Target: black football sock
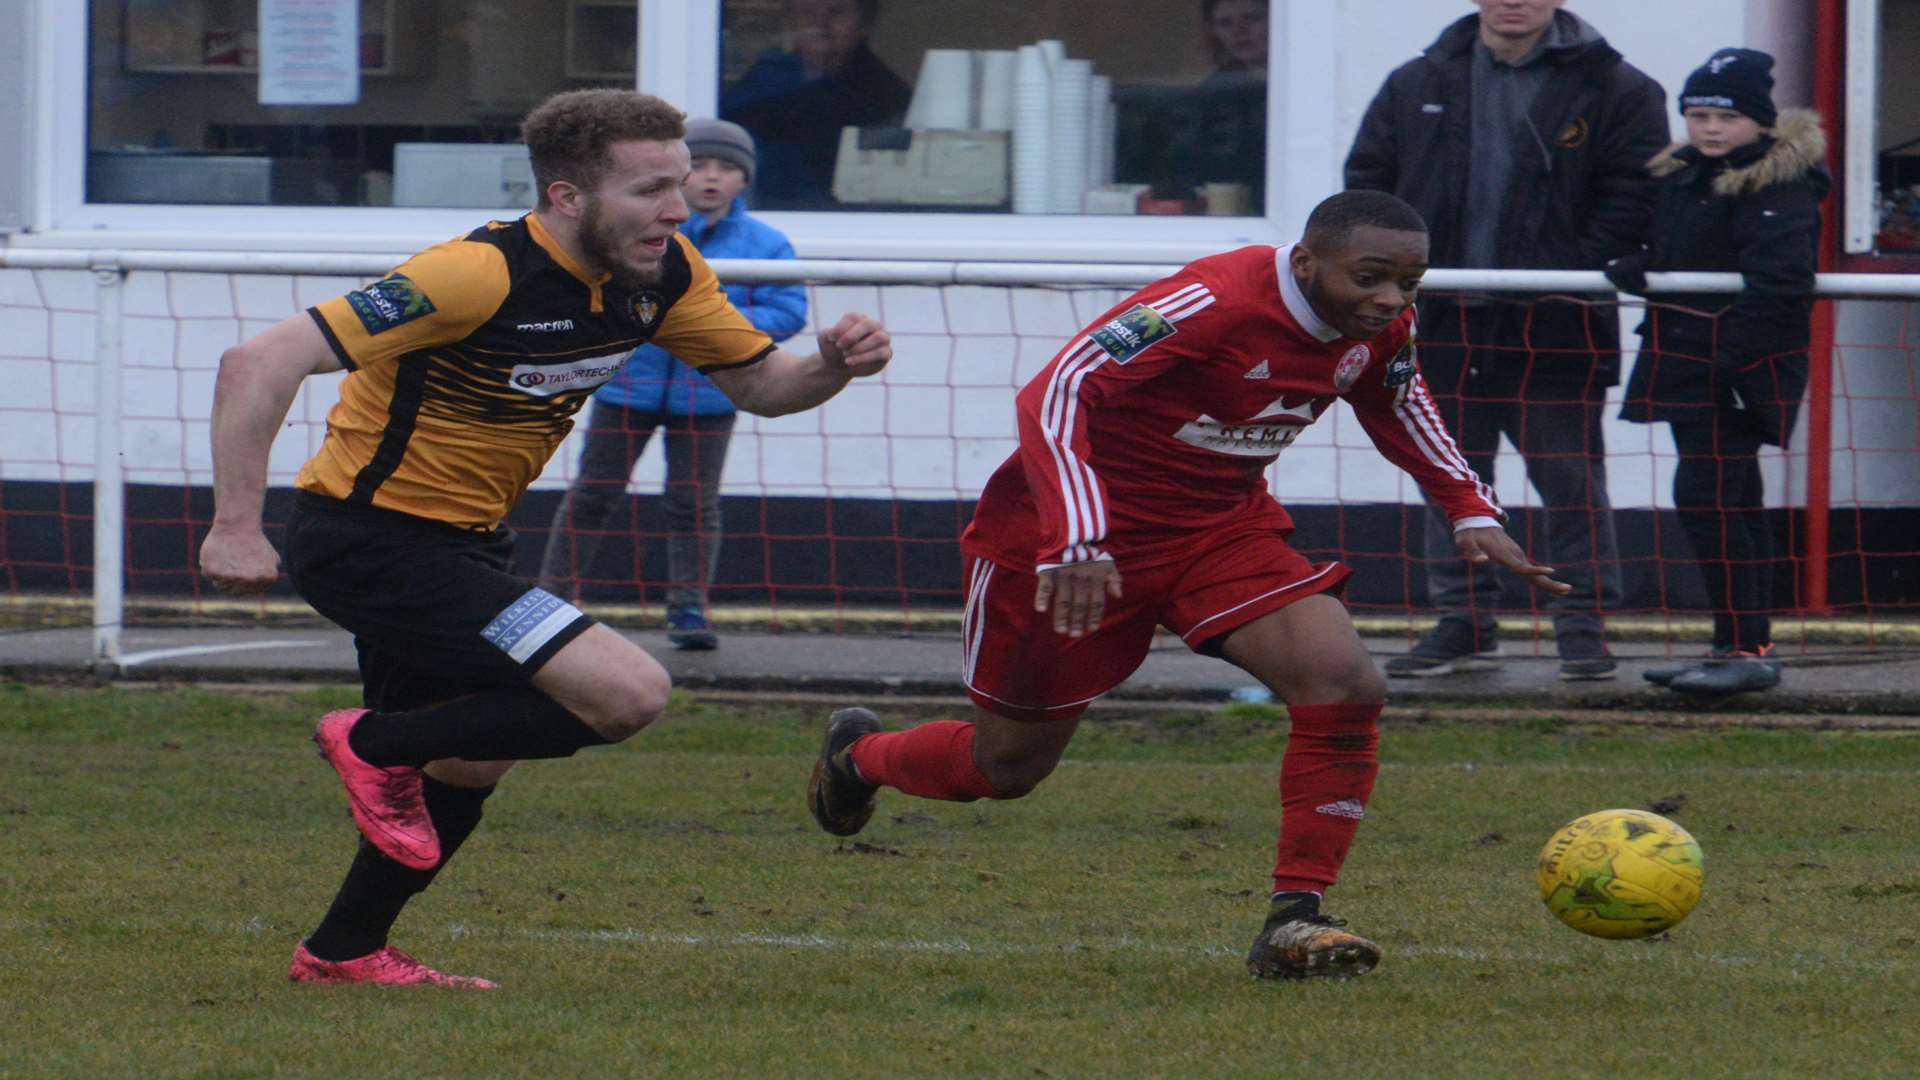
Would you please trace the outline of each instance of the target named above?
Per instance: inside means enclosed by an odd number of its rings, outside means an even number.
[[[429,870],[415,870],[390,860],[362,836],[354,859],[333,902],[317,929],[305,940],[308,950],[321,960],[341,961],[367,955],[386,945],[389,931],[407,902],[427,887],[475,828],[482,815],[483,803],[495,788],[464,788],[446,784],[423,776],[423,795],[442,847],[442,863]]]
[[[353,752],[369,763],[380,766],[419,766],[445,757],[476,761],[500,761],[568,757],[584,747],[610,742],[548,696],[529,687],[476,694],[404,712],[372,712],[355,723],[349,739]]]
[[[1321,897],[1320,893],[1312,891],[1277,891],[1272,894],[1270,905],[1270,915],[1289,917],[1318,914]]]

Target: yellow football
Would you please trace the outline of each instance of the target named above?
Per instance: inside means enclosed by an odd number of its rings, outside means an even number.
[[[1565,825],[1548,841],[1539,858],[1536,874],[1543,900],[1550,911],[1566,925],[1593,936],[1616,939],[1642,938],[1662,931],[1682,921],[1699,901],[1704,882],[1704,859],[1700,846],[1686,830],[1665,817],[1644,810],[1612,809],[1582,816]]]

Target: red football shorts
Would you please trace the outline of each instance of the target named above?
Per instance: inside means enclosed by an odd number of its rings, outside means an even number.
[[[1032,609],[1038,578],[979,558],[967,558],[968,595],[963,622],[963,678],[971,698],[980,708],[1013,719],[1039,721],[1069,720],[1134,672],[1149,653],[1157,626],[1166,626],[1196,651],[1218,656],[1218,643],[1233,630],[1309,595],[1343,590],[1351,568],[1336,562],[1311,564],[1275,532],[1248,532],[1198,543],[1186,558],[1159,565],[1123,571],[1121,599],[1110,599],[1099,629],[1076,639],[1054,632],[1051,613]]]

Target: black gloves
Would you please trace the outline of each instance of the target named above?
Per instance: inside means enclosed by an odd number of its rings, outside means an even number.
[[[1649,288],[1646,273],[1647,254],[1643,251],[1615,258],[1605,265],[1604,272],[1608,280],[1623,292],[1644,296]]]

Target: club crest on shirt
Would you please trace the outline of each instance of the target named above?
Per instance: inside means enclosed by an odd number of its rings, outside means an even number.
[[[435,312],[436,308],[416,284],[404,275],[393,274],[360,290],[347,293],[344,299],[360,320],[369,335],[375,335]]]
[[[1156,310],[1145,304],[1135,305],[1089,333],[1089,337],[1104,351],[1117,362],[1123,365],[1153,344],[1173,335],[1177,330],[1173,323]]]
[[[1333,377],[1333,381],[1336,391],[1343,394],[1352,388],[1371,361],[1371,352],[1365,344],[1354,345],[1343,355],[1337,365]]]
[[[651,328],[659,317],[662,306],[660,296],[651,292],[643,292],[635,297],[632,304],[634,318],[644,328]]]
[[[1392,358],[1387,364],[1384,382],[1386,386],[1393,387],[1408,383],[1414,376],[1417,370],[1416,355],[1413,343],[1410,339]]]

